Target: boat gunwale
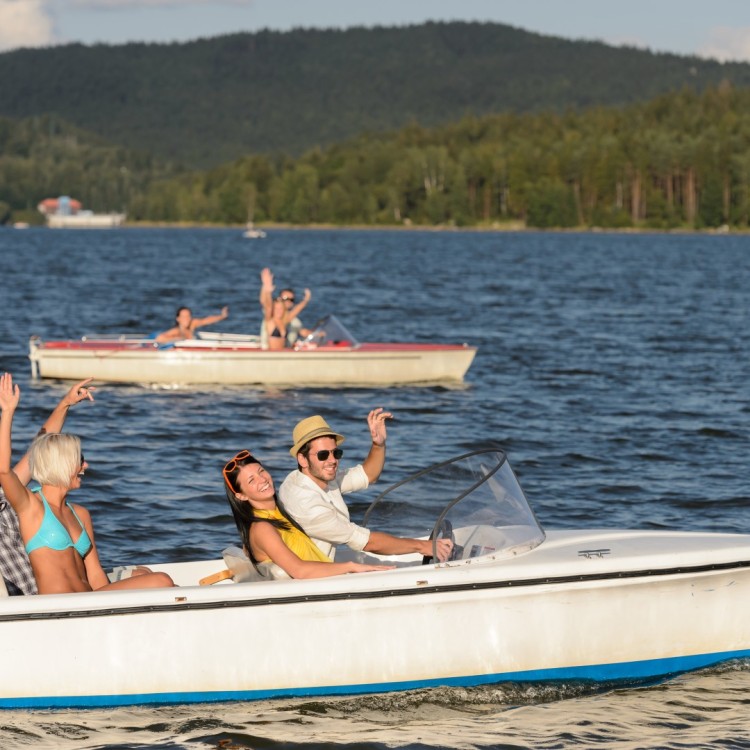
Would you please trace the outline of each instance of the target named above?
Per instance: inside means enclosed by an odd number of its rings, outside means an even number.
[[[408,342],[364,342],[355,346],[341,345],[326,345],[308,349],[285,349],[275,350],[263,349],[256,344],[249,343],[245,345],[239,341],[227,341],[217,345],[208,346],[204,345],[196,346],[175,344],[161,345],[152,340],[124,341],[112,341],[105,339],[87,339],[47,340],[37,339],[33,343],[33,352],[37,357],[39,352],[79,351],[84,352],[107,351],[105,352],[171,353],[175,352],[184,353],[250,352],[254,354],[269,354],[285,356],[296,355],[310,356],[319,353],[393,353],[471,351],[477,352],[477,348],[466,343],[456,344]]]
[[[606,581],[645,579],[660,577],[689,576],[704,573],[722,572],[750,568],[750,559],[699,565],[580,574],[527,578],[424,585],[419,582],[407,588],[382,588],[359,591],[340,591],[336,592],[270,596],[236,599],[224,598],[191,602],[178,595],[168,604],[154,604],[106,606],[96,609],[65,610],[61,611],[20,612],[12,614],[0,614],[0,622],[29,621],[104,617],[125,615],[268,606],[280,606],[307,603],[382,599],[503,589],[520,589],[545,585],[559,585]],[[182,586],[175,589],[153,590],[151,591],[186,592],[201,588],[197,586]],[[222,589],[237,586],[256,586],[271,582],[256,582],[227,584]],[[404,571],[415,569],[410,567],[400,569]],[[469,561],[460,567],[468,567]]]

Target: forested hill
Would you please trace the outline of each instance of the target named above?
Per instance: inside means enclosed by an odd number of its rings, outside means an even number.
[[[244,33],[179,44],[75,45],[0,53],[0,115],[17,118],[50,113],[122,146],[146,150],[163,159],[176,159],[192,167],[211,166],[252,152],[297,154],[366,132],[377,132],[415,122],[431,127],[455,121],[467,115],[589,107],[596,104],[619,105],[651,98],[660,93],[687,87],[700,90],[727,80],[737,87],[750,86],[750,64],[730,64],[539,35],[504,25],[471,23],[430,23],[412,27]]]

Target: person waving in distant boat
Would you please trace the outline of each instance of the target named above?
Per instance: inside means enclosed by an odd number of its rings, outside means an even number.
[[[298,315],[308,304],[312,296],[310,289],[305,288],[303,298],[299,304],[295,305],[295,292],[290,288],[283,288],[280,293],[280,297],[285,306],[286,312],[287,324],[286,345],[293,348],[298,340],[309,335],[310,330],[304,327]]]
[[[260,574],[272,578],[317,578],[349,573],[356,573],[390,569],[394,566],[365,564],[351,562],[333,563],[289,516],[277,498],[272,477],[262,464],[246,449],[236,454],[224,467],[222,471],[226,494],[246,553]]]
[[[293,430],[293,445],[289,453],[297,460],[298,469],[290,473],[279,488],[279,494],[289,514],[310,536],[322,552],[330,559],[334,559],[336,545],[345,544],[354,550],[389,555],[417,553],[430,558],[433,553],[433,541],[428,539],[403,538],[366,528],[351,522],[348,508],[342,495],[364,489],[379,478],[384,466],[386,449],[386,422],[393,415],[378,407],[369,412],[367,420],[372,442],[370,450],[364,462],[345,471],[339,471],[339,462],[343,455],[340,445],[344,440],[343,436],[333,431],[322,416],[317,415],[301,420]],[[438,539],[436,543],[438,559],[445,562],[450,556],[453,546],[449,539]]]
[[[283,289],[279,295],[274,296],[274,279],[270,268],[264,268],[261,272],[261,287],[259,299],[263,311],[264,317],[261,327],[261,345],[263,349],[278,350],[293,346],[299,336],[307,333],[298,317],[299,313],[305,308],[312,296],[309,289],[305,289],[303,300],[296,304],[294,293],[290,288]]]
[[[193,318],[191,308],[183,306],[178,309],[175,318],[176,325],[172,328],[157,335],[155,339],[157,343],[168,343],[174,341],[195,338],[195,331],[199,328],[219,322],[226,319],[229,314],[229,310],[228,306],[224,306],[219,314],[200,318]]]
[[[64,433],[48,433],[37,436],[29,449],[28,458],[31,475],[41,486],[33,491],[27,488],[11,468],[11,442],[12,420],[20,399],[20,390],[8,372],[0,376],[0,484],[7,500],[17,514],[21,536],[31,563],[39,594],[54,594],[106,590],[168,587],[175,584],[166,573],[155,573],[143,568],[136,569],[131,577],[111,584],[100,563],[90,514],[81,506],[67,501],[68,492],[79,488],[88,465],[81,451],[81,442],[77,436]]]

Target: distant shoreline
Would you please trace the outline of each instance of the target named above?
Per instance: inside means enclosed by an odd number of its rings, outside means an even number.
[[[640,234],[747,235],[750,230],[726,227],[698,229],[683,227],[666,229],[625,227],[619,228],[585,227],[563,228],[548,228],[528,227],[520,222],[513,222],[489,226],[466,226],[401,224],[387,225],[296,224],[278,223],[254,223],[256,229],[268,230],[359,231],[384,231],[463,232],[507,234],[517,232],[557,233],[618,234]],[[124,223],[120,228],[221,229],[245,230],[246,224],[217,224],[185,222],[156,222],[140,221]]]

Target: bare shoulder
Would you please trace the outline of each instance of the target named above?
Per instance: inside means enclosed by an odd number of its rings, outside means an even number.
[[[90,524],[91,518],[89,511],[84,507],[76,503],[70,503],[71,507],[81,520],[85,522],[88,521]]]

